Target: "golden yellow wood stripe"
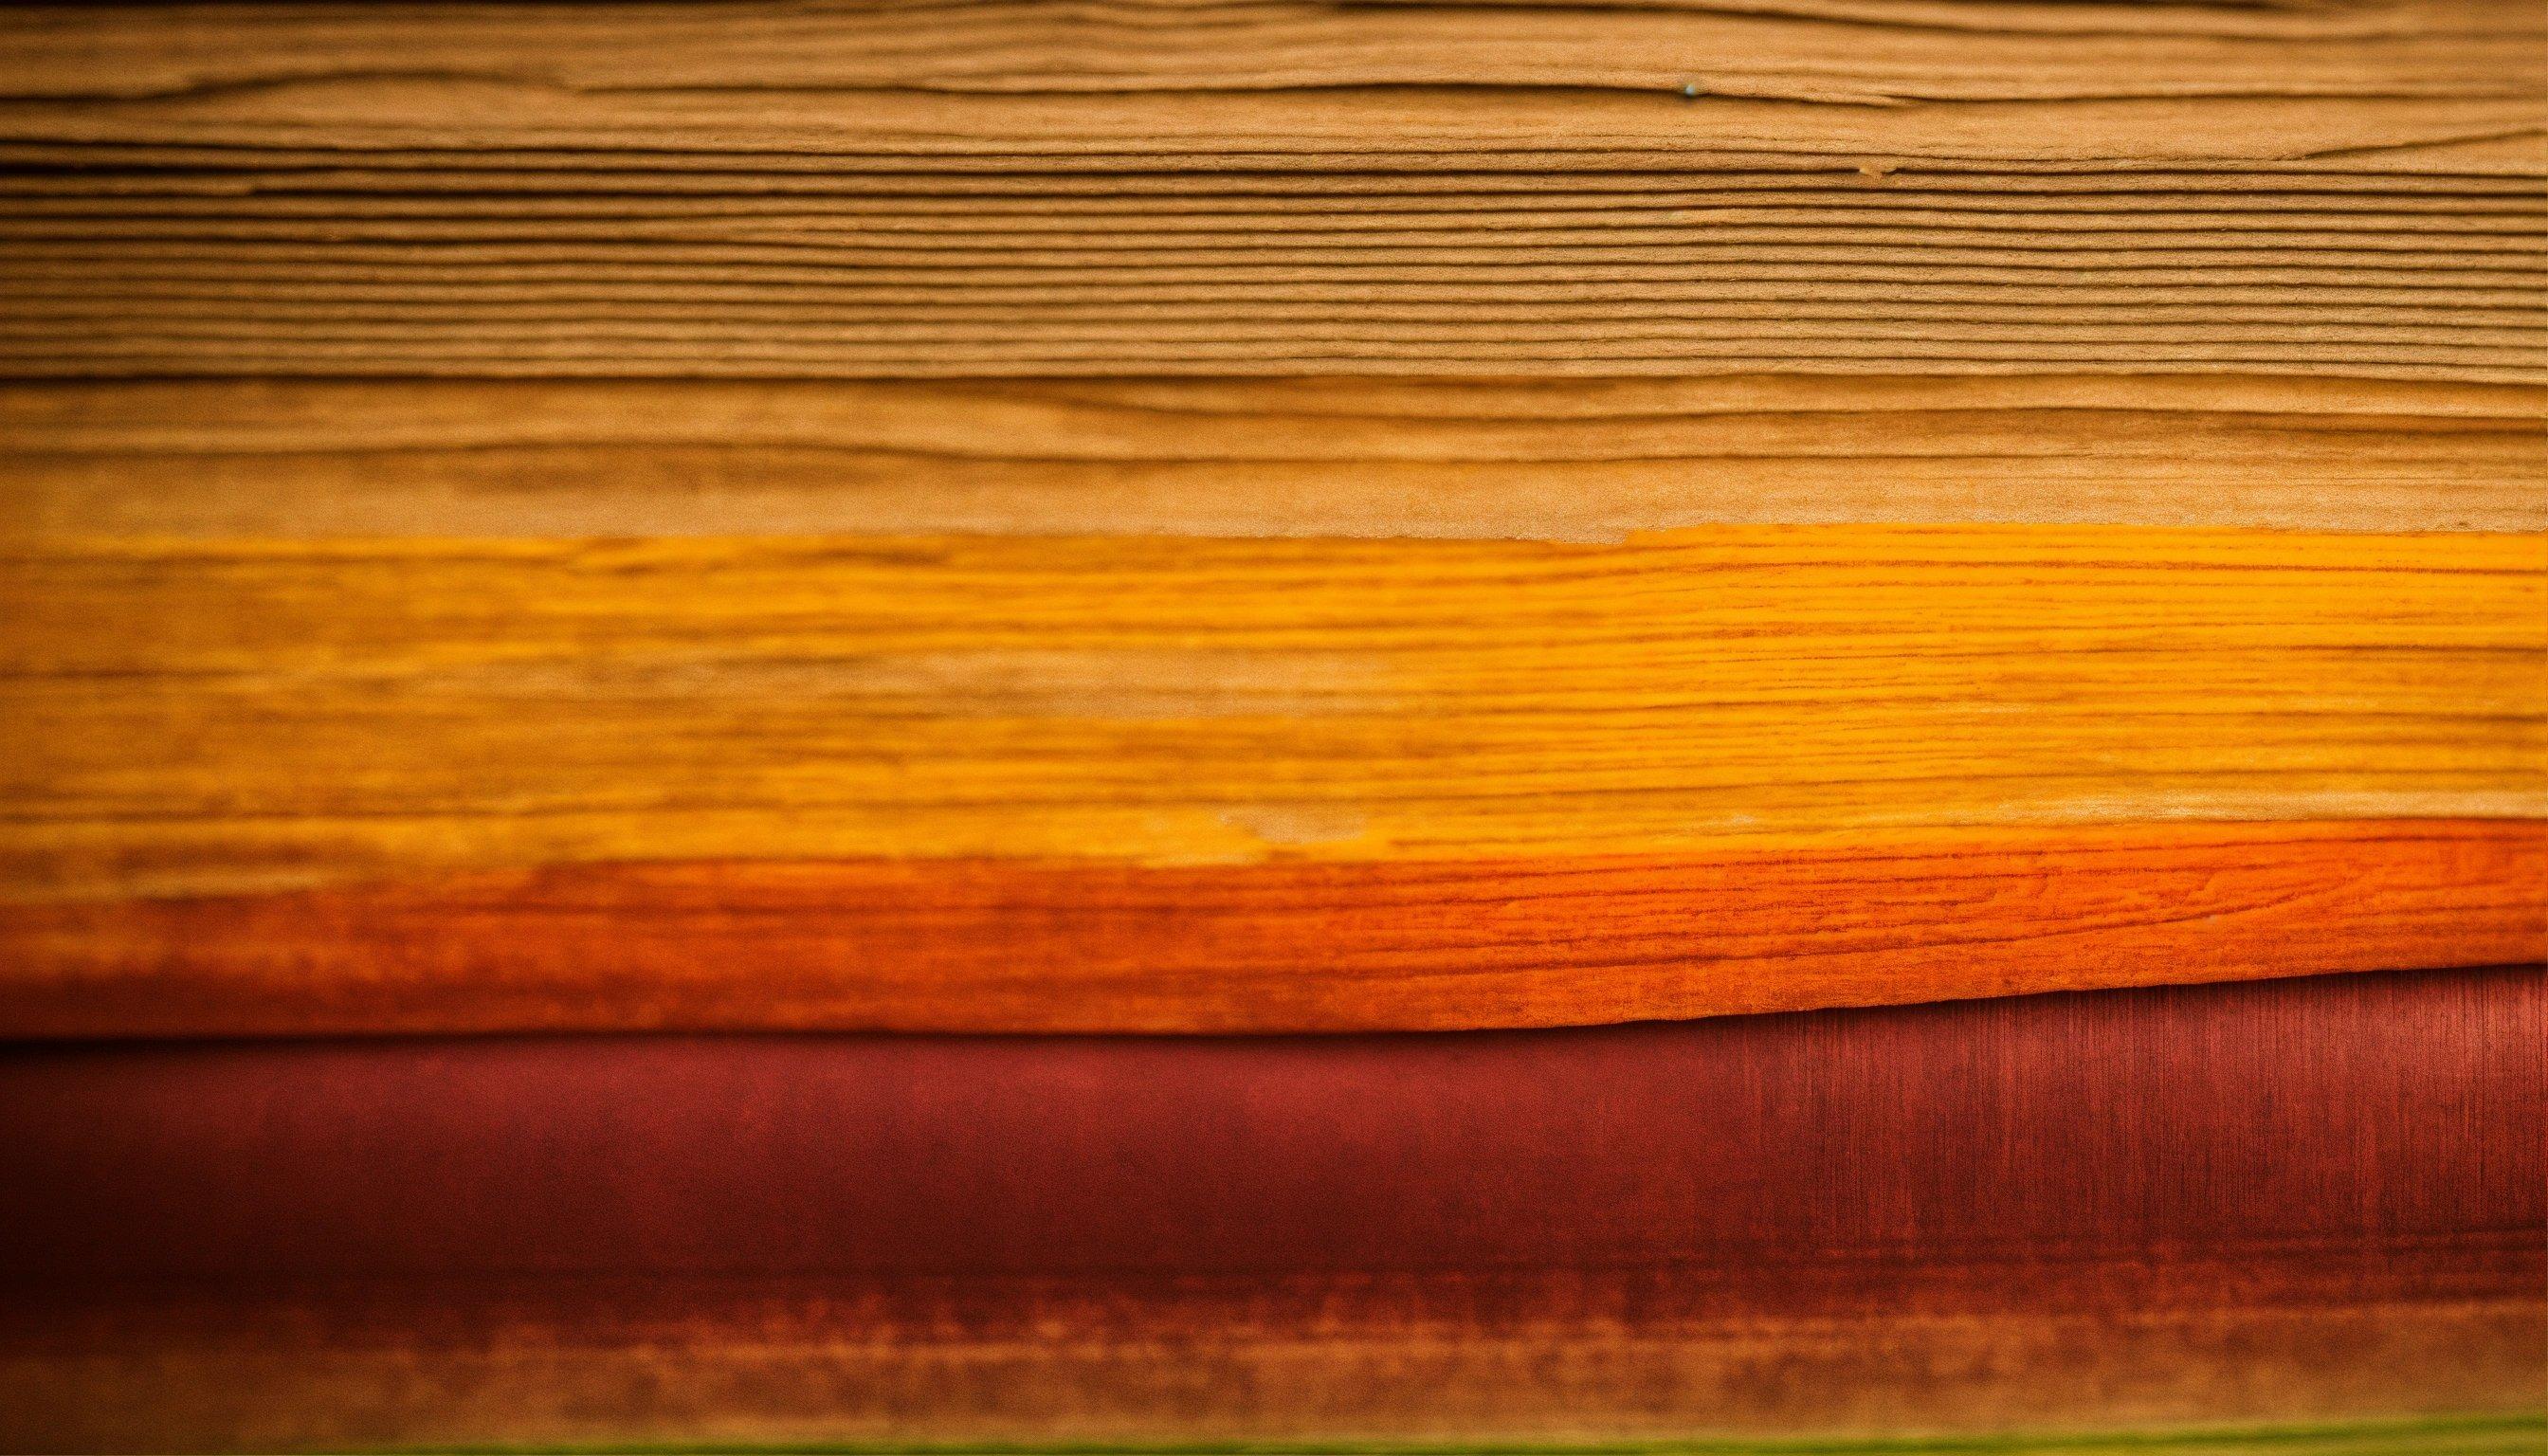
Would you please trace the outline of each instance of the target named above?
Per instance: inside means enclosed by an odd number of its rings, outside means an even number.
[[[1200,863],[1297,855],[1336,858],[1640,852],[1749,838],[1962,824],[2548,813],[2548,538],[2520,534],[2392,535],[2053,527],[1718,526],[1607,545],[1498,542],[925,537],[646,541],[58,541],[15,547],[0,582],[0,872],[13,898],[273,887],[442,866],[655,858],[991,855]]]

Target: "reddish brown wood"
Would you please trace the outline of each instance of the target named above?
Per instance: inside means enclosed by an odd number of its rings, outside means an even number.
[[[2142,1250],[2180,1241],[2390,1242],[2530,1227],[2548,1204],[2540,1144],[2518,1136],[2540,1112],[2542,973],[2502,969],[2177,988],[1684,1024],[1461,1037],[1192,1038],[635,1037],[17,1047],[0,1060],[0,1273],[214,1277],[293,1275],[1222,1272],[1667,1264],[1750,1250],[1889,1260],[1925,1249]]]
[[[976,1437],[1049,1434],[1668,1430],[2331,1416],[2535,1404],[2548,1190],[2542,1138],[2548,977],[2502,970],[2343,977],[1560,1032],[1328,1039],[577,1038],[18,1047],[0,1066],[0,1435],[164,1444],[223,1439],[668,1438],[704,1431]]]
[[[2329,971],[2523,962],[2548,956],[2548,825],[2530,821],[2367,821],[2354,823],[2135,826],[1894,837],[1879,842],[1635,858],[1168,867],[970,861],[587,864],[228,898],[0,905],[0,1032],[30,1037],[240,1035],[676,1029],[1168,1032],[1408,1030],[1570,1025]]]

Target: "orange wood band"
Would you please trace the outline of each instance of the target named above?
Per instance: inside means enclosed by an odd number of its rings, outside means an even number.
[[[57,540],[0,553],[0,898],[22,901],[258,893],[437,873],[628,861],[1104,860],[1149,864],[1684,855],[1791,837],[2073,824],[2547,817],[2548,544],[2535,534],[1727,524],[1604,546],[1546,542],[984,536],[511,540]]]
[[[1665,856],[1161,867],[992,861],[705,862],[560,865],[253,895],[0,905],[0,1034],[19,1037],[206,1036],[654,1029],[1209,1032],[1359,1031],[1559,1026],[2355,970],[2527,962],[2548,958],[2548,825],[2536,821],[2396,820],[1954,832]]]

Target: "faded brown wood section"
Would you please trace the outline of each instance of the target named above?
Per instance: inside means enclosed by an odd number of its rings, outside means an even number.
[[[32,1433],[49,1451],[316,1451],[556,1444],[788,1451],[839,1440],[871,1450],[1173,1451],[1237,1444],[1308,1456],[1376,1436],[1449,1454],[1504,1442],[1573,1449],[1582,1430],[1733,1456],[1933,1456],[1936,1439],[1863,1445],[1795,1438],[1798,1429],[1981,1431],[2102,1428],[2015,1447],[2031,1456],[2104,1456],[2119,1446],[2151,1456],[2536,1456],[2540,1261],[2534,1237],[2500,1236],[2372,1251],[2244,1249],[2221,1258],[2114,1259],[2073,1272],[2043,1263],[1953,1266],[1916,1281],[1899,1267],[1766,1263],[1763,1275],[1799,1286],[1862,1282],[1837,1313],[1770,1311],[1685,1274],[1316,1276],[1275,1279],[606,1279],[107,1285],[71,1301],[19,1291],[0,1317],[0,1430]],[[2058,1280],[2063,1308],[1973,1311],[1935,1291]]]
[[[664,536],[806,533],[1512,538],[1597,541],[1710,523],[1981,522],[2232,527],[2380,532],[2548,529],[2548,390],[2527,387],[2227,376],[1849,377],[1757,376],[1588,381],[1206,380],[799,381],[168,380],[0,383],[0,537]]]
[[[1032,0],[982,7],[259,5],[185,10],[67,5],[0,17],[0,369],[48,375],[158,372],[773,376],[1115,374],[2213,371],[2535,382],[2548,375],[2540,294],[2548,258],[2548,25],[2534,4],[2474,0],[2281,7],[1815,0],[1756,7],[1245,4],[1081,6]]]

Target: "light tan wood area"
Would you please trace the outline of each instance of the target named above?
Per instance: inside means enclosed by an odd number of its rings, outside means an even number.
[[[840,533],[1520,538],[1596,541],[1714,523],[1974,522],[2253,527],[2340,531],[2536,531],[2548,526],[2548,389],[2244,377],[1749,377],[1590,381],[1069,380],[808,382],[197,380],[0,384],[0,536],[607,536]]]
[[[2538,382],[2548,364],[2542,13],[2513,0],[2408,0],[2283,7],[1825,0],[1739,6],[1178,4],[464,6],[41,7],[0,17],[0,368],[42,374],[163,372],[744,375],[1870,372],[2220,371]]]

